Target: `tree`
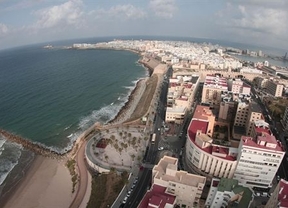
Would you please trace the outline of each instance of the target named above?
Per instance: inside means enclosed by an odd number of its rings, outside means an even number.
[[[109,159],[108,155],[105,155],[105,159],[107,163],[108,161],[108,157]]]
[[[135,155],[133,154],[131,155],[130,155],[132,159],[133,162],[135,158]]]

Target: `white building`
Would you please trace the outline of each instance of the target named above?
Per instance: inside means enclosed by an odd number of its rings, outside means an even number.
[[[221,95],[223,91],[228,91],[227,79],[212,75],[207,75],[204,82],[203,90],[202,94],[202,98],[201,102],[204,103],[210,104],[212,106],[218,106],[222,100],[221,97],[222,99]]]
[[[278,169],[285,154],[281,143],[272,135],[267,134],[267,130],[263,130],[262,134],[260,135],[261,130],[257,129],[258,136],[255,138],[244,136],[243,135],[240,141],[238,157],[237,158],[238,164],[233,178],[237,180],[244,186],[252,188],[256,187],[263,188],[269,188],[272,186],[272,182]]]
[[[202,192],[206,182],[206,178],[205,177],[188,173],[185,171],[177,171],[178,165],[178,160],[179,159],[167,156],[163,156],[157,165],[155,165],[152,171],[152,183],[160,186],[167,187],[166,192],[169,194],[176,196],[176,204],[180,205],[180,206],[184,205],[186,207],[193,207],[198,204],[202,194]]]
[[[212,137],[215,118],[208,106],[197,106],[195,110],[194,115],[190,123],[188,130],[186,145],[185,157],[186,163],[191,170],[196,171],[200,174],[209,176],[210,177],[221,177],[232,178],[237,164],[237,148],[216,144],[214,144]]]

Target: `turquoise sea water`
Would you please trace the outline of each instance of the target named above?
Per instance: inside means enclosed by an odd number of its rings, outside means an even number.
[[[0,128],[4,129],[31,140],[53,148],[61,152],[70,148],[72,143],[83,131],[96,122],[104,123],[112,119],[126,102],[138,79],[149,75],[142,66],[137,63],[139,55],[126,51],[100,50],[44,49],[42,44],[14,49],[6,50],[0,52]],[[10,143],[2,137],[0,140],[0,185],[14,166],[18,164],[18,161],[21,156],[21,147]]]

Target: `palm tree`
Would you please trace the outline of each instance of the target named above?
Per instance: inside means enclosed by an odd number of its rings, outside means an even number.
[[[135,158],[135,155],[133,154],[131,155],[130,155],[132,159],[133,162]]]
[[[108,157],[109,159],[108,155],[105,155],[105,159],[107,163],[108,161]]]

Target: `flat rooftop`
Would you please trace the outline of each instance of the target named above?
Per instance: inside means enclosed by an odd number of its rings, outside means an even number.
[[[243,147],[244,146],[252,148],[257,148],[274,151],[284,152],[284,150],[282,144],[278,141],[276,139],[273,135],[269,135],[265,134],[267,135],[259,136],[255,139],[251,137],[246,136],[242,136],[241,139],[243,143]]]
[[[208,106],[197,105],[195,110],[194,113],[193,118],[197,119],[208,120],[208,118],[213,116],[214,117],[213,113]]]
[[[165,181],[172,181],[176,183],[183,184],[189,186],[198,187],[198,183],[205,184],[206,178],[202,176],[191,174],[185,171],[177,171],[178,163],[178,159],[176,158],[171,157],[167,156],[164,156],[159,162],[158,164],[154,166],[153,171],[157,172],[155,176],[153,177],[160,179],[160,178]],[[168,170],[172,170],[175,174],[173,174]]]

